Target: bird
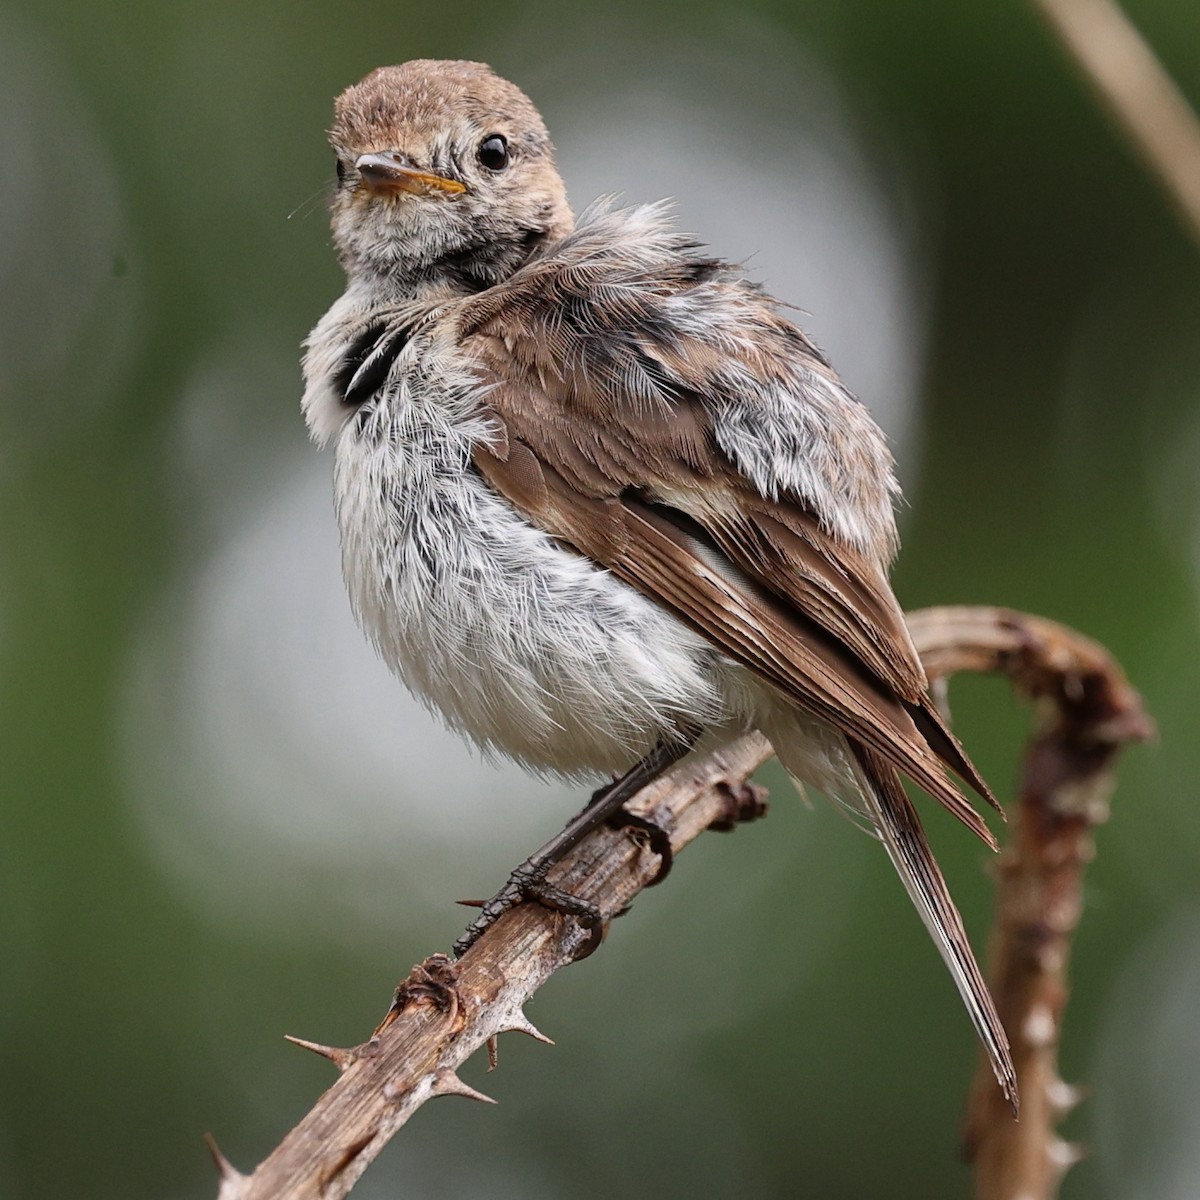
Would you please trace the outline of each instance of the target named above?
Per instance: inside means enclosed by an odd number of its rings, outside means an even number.
[[[668,203],[621,206],[610,196],[574,215],[544,121],[526,94],[480,62],[416,60],[376,69],[336,98],[329,138],[337,169],[330,204],[332,241],[346,277],[345,289],[305,340],[303,413],[314,442],[334,446],[334,495],[345,581],[356,618],[384,661],[421,701],[477,746],[536,771],[572,780],[618,774],[574,822],[518,870],[484,914],[484,923],[526,895],[586,916],[545,883],[546,867],[591,826],[676,760],[759,729],[799,787],[819,790],[882,844],[950,971],[1000,1086],[1016,1111],[1017,1085],[1006,1035],[903,778],[913,781],[994,850],[997,843],[961,785],[1000,807],[938,710],[888,576],[897,549],[895,464],[881,429],[778,300],[676,226]]]

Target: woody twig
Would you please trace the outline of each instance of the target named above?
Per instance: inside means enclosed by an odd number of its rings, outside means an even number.
[[[974,1165],[976,1200],[1052,1200],[1066,1171],[1084,1151],[1058,1134],[1058,1123],[1083,1095],[1060,1078],[1057,1057],[1068,990],[1068,967],[1072,938],[1082,913],[1084,871],[1094,852],[1093,831],[1107,820],[1117,758],[1122,746],[1152,737],[1154,727],[1118,665],[1102,647],[1055,623],[1000,609],[944,608],[913,614],[909,625],[931,678],[940,679],[963,670],[1003,673],[1035,707],[1035,729],[1026,750],[1010,836],[998,863],[996,912],[989,948],[989,982],[1012,1047],[1021,1097],[1021,1121],[1015,1124],[985,1062],[978,1067],[969,1100],[963,1147]]]
[[[1039,704],[1039,732],[1030,751],[1015,850],[1008,851],[1001,869],[1001,903],[995,943],[1000,970],[997,999],[1014,1043],[1025,1108],[1018,1128],[990,1078],[975,1085],[969,1136],[982,1179],[995,1158],[1001,1165],[1039,1127],[1043,1147],[1056,1146],[1052,1114],[1063,1097],[1053,1058],[1065,992],[1066,945],[1078,916],[1078,884],[1088,832],[1101,816],[1116,747],[1150,731],[1136,698],[1104,650],[1049,622],[996,609],[936,609],[910,617],[915,640],[932,677],[940,679],[957,670],[1002,671]],[[363,1044],[344,1049],[291,1039],[335,1063],[340,1077],[252,1174],[242,1175],[212,1146],[221,1175],[219,1200],[340,1200],[417,1108],[438,1095],[489,1099],[460,1079],[459,1067],[483,1045],[493,1054],[497,1035],[511,1030],[548,1041],[525,1017],[525,1004],[552,974],[590,949],[592,933],[539,905],[526,903],[503,915],[458,962],[438,953],[416,967],[397,989],[383,1021]],[[684,763],[642,791],[629,808],[665,831],[676,854],[708,829],[727,830],[765,813],[764,792],[747,781],[771,753],[766,741],[755,733],[698,763]],[[551,874],[551,882],[594,903],[607,920],[623,912],[641,890],[659,880],[661,861],[638,831],[601,829],[588,836]],[[1056,950],[1027,959],[1026,901],[1021,850],[1027,841],[1052,848],[1045,910],[1037,928],[1051,930]],[[1027,795],[1043,813],[1033,830],[1026,830]],[[980,1191],[989,1200],[1019,1193]]]
[[[539,905],[526,903],[502,916],[458,962],[437,954],[418,965],[397,989],[390,1008],[374,1034],[359,1046],[341,1050],[293,1038],[297,1043],[333,1061],[341,1077],[250,1176],[241,1175],[212,1147],[221,1173],[220,1200],[340,1200],[389,1140],[424,1102],[444,1094],[489,1099],[460,1080],[457,1069],[482,1045],[492,1053],[500,1033],[517,1031],[548,1042],[523,1015],[527,1001],[553,973],[590,950],[592,933]],[[771,753],[765,739],[755,733],[697,764],[683,764],[641,792],[629,808],[665,831],[676,854],[707,829],[725,830],[764,814],[764,793],[746,780]],[[661,861],[638,832],[601,829],[591,834],[550,874],[551,882],[594,903],[607,921],[621,913],[641,890],[659,878]]]

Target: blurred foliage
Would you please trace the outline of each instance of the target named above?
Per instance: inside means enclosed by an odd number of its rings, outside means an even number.
[[[213,1195],[216,1181],[198,1136],[210,1128],[237,1165],[257,1162],[327,1081],[326,1067],[281,1043],[283,1031],[345,1043],[369,1030],[408,964],[449,943],[465,920],[449,900],[487,889],[571,804],[543,805],[521,829],[432,864],[441,895],[410,903],[401,869],[360,902],[374,923],[321,914],[333,881],[358,869],[351,835],[263,921],[233,876],[184,877],[153,837],[132,783],[158,726],[129,700],[148,626],[167,629],[203,597],[197,579],[231,535],[196,499],[218,494],[234,512],[269,495],[283,457],[304,455],[295,347],[340,288],[322,217],[330,97],[375,65],[420,56],[482,58],[533,91],[553,128],[576,83],[602,107],[612,62],[635,58],[642,88],[670,78],[770,118],[746,153],[770,162],[789,128],[819,119],[756,73],[756,45],[834,80],[914,257],[923,335],[919,422],[901,464],[911,505],[896,586],[905,603],[997,602],[1053,616],[1102,640],[1121,659],[1161,725],[1162,745],[1130,756],[1100,849],[1077,949],[1063,1063],[1095,1091],[1069,1126],[1096,1154],[1069,1176],[1065,1197],[1192,1197],[1200,1193],[1196,1080],[1200,1032],[1181,1005],[1200,962],[1198,671],[1200,258],[1030,10],[1021,3],[656,3],[596,8],[464,0],[453,6],[216,0],[208,5],[9,0],[0,9],[4,298],[0,303],[0,753],[4,826],[0,859],[0,1195],[27,1198]],[[771,821],[696,846],[661,893],[644,898],[599,954],[548,987],[533,1016],[560,1046],[503,1045],[495,1111],[446,1100],[424,1111],[369,1175],[357,1196],[966,1196],[970,1183],[953,1150],[974,1046],[951,989],[879,854],[824,809],[809,814],[776,778]],[[955,688],[956,721],[982,767],[1002,788],[1011,781],[1025,718],[1001,686],[971,681]],[[1200,96],[1196,6],[1188,0],[1138,0],[1129,10],[1193,101]],[[985,929],[989,899],[975,848],[940,827],[935,836],[971,929]],[[242,686],[270,692],[278,680],[250,657],[232,662]],[[270,877],[272,858],[247,841],[238,871]],[[161,707],[171,728],[199,718],[162,692]]]

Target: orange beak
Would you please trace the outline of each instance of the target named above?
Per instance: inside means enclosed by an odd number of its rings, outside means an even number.
[[[400,193],[431,194],[438,192],[449,195],[462,193],[467,190],[463,183],[441,175],[420,170],[410,165],[403,155],[395,152],[381,152],[361,155],[356,159],[355,166],[366,188],[374,194],[395,196]]]

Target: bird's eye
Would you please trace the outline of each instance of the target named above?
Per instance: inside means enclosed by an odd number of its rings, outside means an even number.
[[[480,145],[478,152],[479,161],[486,168],[493,171],[503,170],[509,163],[509,152],[507,140],[503,135],[493,134],[485,138]]]
[[[340,157],[335,160],[335,166],[337,181],[339,185],[344,184],[346,177],[346,166]]]

